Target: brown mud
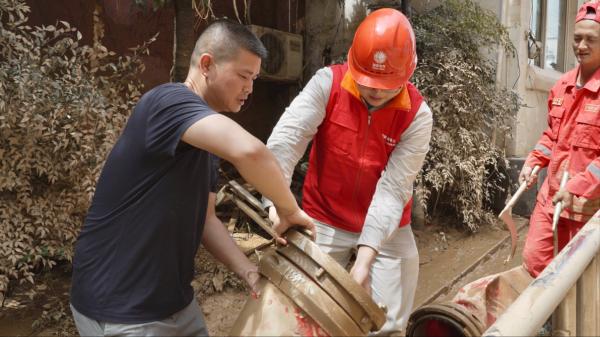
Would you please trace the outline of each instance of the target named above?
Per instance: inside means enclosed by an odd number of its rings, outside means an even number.
[[[460,287],[481,277],[509,269],[521,263],[520,255],[527,230],[520,231],[519,245],[514,259],[507,265],[502,264],[510,248],[510,241],[506,240],[498,250],[488,256],[484,255],[494,246],[509,235],[499,223],[491,226],[482,227],[478,233],[471,234],[458,230],[432,225],[414,231],[420,255],[420,269],[419,280],[415,303],[415,309],[431,298],[432,294],[439,294],[436,302],[450,299]],[[68,294],[70,283],[70,274],[66,266],[57,268],[53,272],[42,275],[34,286],[26,284],[15,287],[4,301],[4,306],[0,310],[0,336],[27,336],[76,335],[68,304]],[[215,336],[227,335],[244,304],[247,294],[241,281],[201,250],[196,261],[197,276],[192,284],[203,310],[210,335]],[[245,252],[267,241],[257,235],[240,233],[235,233],[234,237]],[[483,262],[459,278],[462,273],[480,258]],[[525,219],[516,217],[517,227],[525,224]],[[450,283],[446,290],[442,288]],[[37,292],[33,296],[33,288]]]

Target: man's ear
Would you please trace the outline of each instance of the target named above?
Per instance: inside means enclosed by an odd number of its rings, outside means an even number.
[[[201,73],[206,77],[208,73],[214,65],[214,59],[212,55],[208,53],[203,53],[199,58],[197,65]]]

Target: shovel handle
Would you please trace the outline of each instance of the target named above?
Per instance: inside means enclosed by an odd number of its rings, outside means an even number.
[[[558,255],[558,240],[557,225],[560,218],[560,214],[562,211],[562,201],[559,201],[555,206],[553,217],[552,225],[553,235],[553,248],[554,256]],[[565,167],[561,181],[559,191],[565,187],[568,180],[568,171]]]
[[[527,187],[528,182],[524,181],[519,187],[515,193],[511,198],[508,203],[507,203],[505,208],[512,207],[513,207],[516,202],[526,189]],[[537,174],[540,169],[540,165],[535,165],[530,175],[530,176],[533,175]]]
[[[555,206],[553,217],[552,228],[554,233],[556,233],[556,228],[560,217],[560,213],[562,212],[562,208],[563,204],[560,200]],[[564,189],[568,180],[569,176],[568,171],[565,169],[562,176],[559,190],[560,190]]]

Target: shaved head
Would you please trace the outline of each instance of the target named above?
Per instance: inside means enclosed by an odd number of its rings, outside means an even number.
[[[197,63],[200,56],[205,53],[211,54],[214,58],[216,62],[228,61],[234,58],[238,53],[240,49],[244,49],[258,56],[263,60],[267,55],[267,51],[262,42],[246,27],[238,23],[227,20],[217,20],[209,25],[203,32],[198,39],[191,57],[190,63],[192,67]]]

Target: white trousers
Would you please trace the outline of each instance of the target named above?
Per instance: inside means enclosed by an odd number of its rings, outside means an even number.
[[[371,285],[372,297],[375,302],[383,304],[387,307],[386,321],[382,329],[371,335],[385,335],[392,336],[403,335],[410,315],[412,311],[418,277],[419,265],[419,257],[411,226],[407,225],[396,230],[382,246],[372,266],[371,273]],[[361,233],[354,233],[335,228],[315,220],[317,233],[316,242],[323,252],[327,253],[343,266],[346,267]]]

